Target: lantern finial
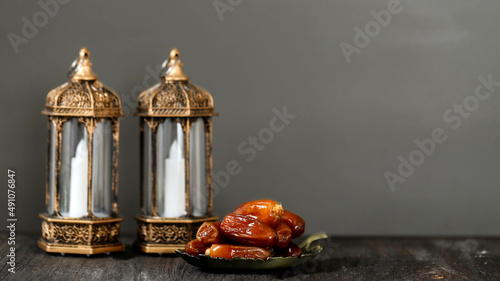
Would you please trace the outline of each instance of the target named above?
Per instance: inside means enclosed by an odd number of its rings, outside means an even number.
[[[160,74],[161,77],[168,81],[173,81],[188,80],[188,76],[183,73],[182,68],[183,64],[180,60],[180,53],[177,48],[173,48],[170,53],[170,56],[168,61],[164,62],[163,68]]]
[[[180,53],[178,49],[177,48],[173,48],[170,53],[170,58],[171,60],[176,58],[180,58]]]
[[[79,58],[76,59],[71,66],[70,72],[68,74],[73,81],[86,80],[97,80],[97,75],[93,72],[91,68],[92,64],[89,59],[90,54],[87,48],[82,47],[79,53]]]

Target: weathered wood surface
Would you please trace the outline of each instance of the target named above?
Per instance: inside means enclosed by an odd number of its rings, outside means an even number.
[[[207,272],[186,263],[178,257],[172,256],[145,255],[137,252],[128,246],[126,252],[92,257],[69,255],[47,254],[36,246],[37,235],[17,235],[16,240],[16,274],[7,272],[7,244],[6,235],[2,234],[0,241],[1,262],[0,280],[246,280],[420,280],[500,280],[500,238],[390,238],[368,237],[332,237],[325,245],[324,251],[312,262],[299,267],[283,270],[263,272]],[[123,237],[122,241],[129,246],[133,241],[133,237]]]

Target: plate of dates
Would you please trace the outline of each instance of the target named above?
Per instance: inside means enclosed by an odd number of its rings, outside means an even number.
[[[300,237],[305,232],[305,221],[297,215],[285,209],[276,201],[265,199],[244,203],[220,222],[206,222],[201,225],[196,234],[196,239],[187,243],[184,250],[177,249],[176,252],[182,259],[191,264],[205,269],[220,270],[220,269],[233,270],[276,269],[297,266],[313,259],[324,248],[317,242],[328,238],[325,233],[320,233],[310,236],[298,245],[290,240]]]

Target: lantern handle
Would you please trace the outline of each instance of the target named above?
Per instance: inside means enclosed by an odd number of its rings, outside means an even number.
[[[169,67],[167,67],[171,59],[171,58],[166,59],[162,64],[161,67],[162,67],[160,71],[160,77],[163,77],[169,74],[174,68],[177,64],[179,60],[179,56],[177,55],[176,54],[174,63]]]
[[[70,79],[78,70],[79,70],[82,65],[82,61],[84,61],[79,57],[75,59],[71,65],[69,70],[67,74]]]

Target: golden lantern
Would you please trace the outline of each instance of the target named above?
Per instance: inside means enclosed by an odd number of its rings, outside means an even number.
[[[48,153],[46,195],[46,212],[41,214],[42,222],[42,237],[38,241],[38,246],[47,252],[58,253],[85,254],[90,255],[124,250],[124,245],[119,241],[120,223],[123,219],[118,216],[117,197],[118,187],[119,117],[123,115],[119,96],[101,84],[92,70],[88,49],[82,48],[69,73],[70,81],[49,92],[47,96],[45,109],[42,113],[48,116]]]
[[[160,74],[162,81],[139,95],[136,115],[140,117],[141,149],[141,204],[140,215],[136,216],[137,221],[137,237],[136,246],[142,251],[148,253],[173,253],[176,249],[183,248],[187,242],[193,239],[199,226],[206,221],[214,221],[219,218],[212,216],[212,122],[211,117],[215,116],[213,98],[209,93],[189,82],[188,78],[183,72],[178,49],[173,49],[170,54],[170,59],[165,61]]]

